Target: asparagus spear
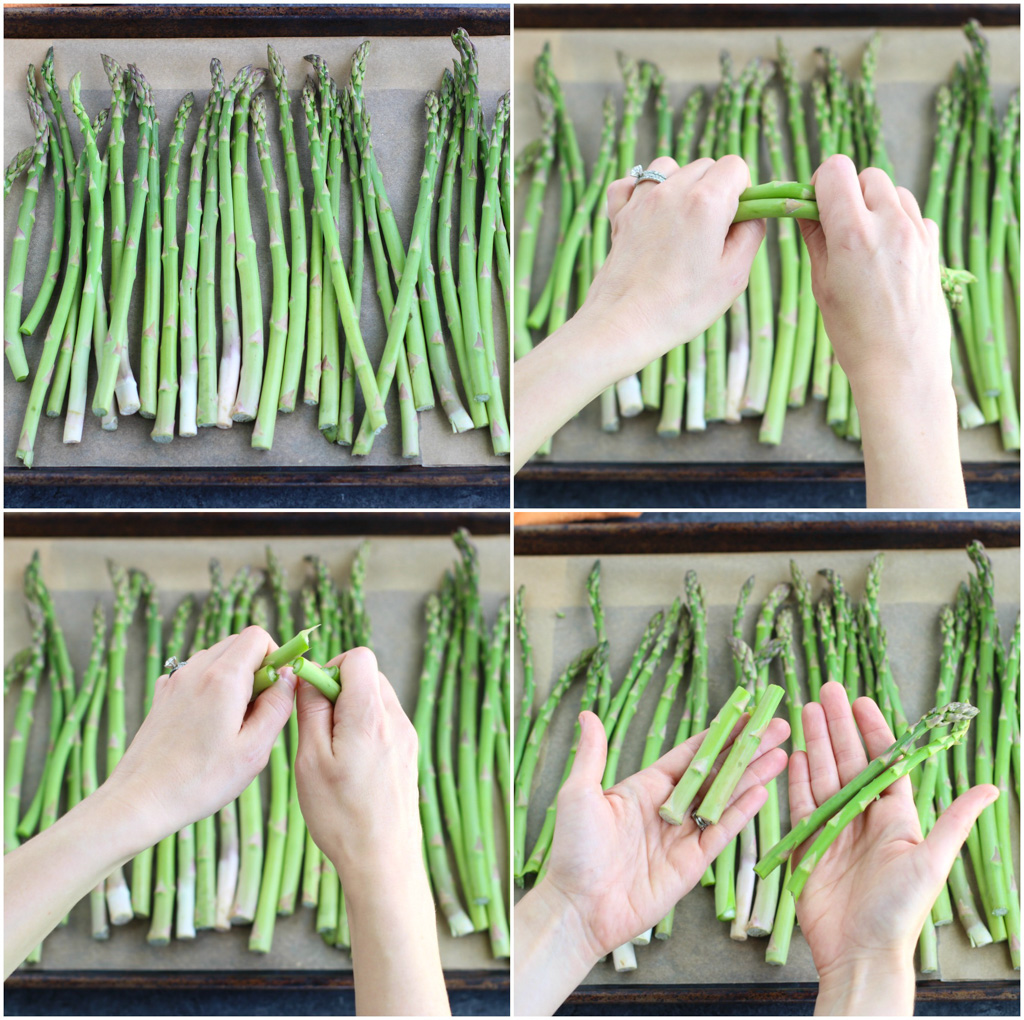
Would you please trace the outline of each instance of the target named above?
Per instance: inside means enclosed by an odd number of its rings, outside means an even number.
[[[75,170],[73,165],[65,168],[61,145],[56,132],[49,129],[47,140],[54,191],[54,211],[51,234],[51,247],[43,279],[34,304],[20,327],[20,333],[33,335],[48,307],[56,285],[64,252],[64,240],[67,221],[67,196],[74,183]],[[43,100],[34,79],[34,67],[30,63],[28,71],[28,92],[41,106]],[[29,148],[29,158],[33,152]]]
[[[168,442],[173,438],[178,390],[178,344],[179,284],[177,226],[177,207],[180,154],[184,139],[184,130],[194,102],[194,94],[188,93],[180,103],[174,119],[172,138],[169,150],[163,206],[163,242],[162,265],[163,293],[163,323],[159,346],[160,357],[156,420],[151,437],[158,442]],[[183,368],[186,356],[185,348],[191,339],[181,335]],[[200,122],[200,136],[205,135],[205,125]],[[198,181],[195,190],[198,195]]]
[[[118,272],[117,286],[111,303],[108,333],[104,343],[98,378],[92,404],[93,413],[101,417],[110,413],[116,386],[120,413],[128,414],[138,410],[133,383],[123,387],[118,383],[123,354],[128,349],[127,320],[137,267],[138,248],[141,237],[149,187],[148,163],[151,157],[154,115],[149,85],[136,66],[129,64],[128,73],[139,107],[139,141],[133,189],[132,209],[124,239],[124,252]]]
[[[181,353],[180,397],[178,431],[182,437],[195,437],[198,427],[199,380],[198,351],[199,309],[197,303],[197,290],[200,268],[199,263],[204,232],[202,225],[203,206],[202,173],[212,123],[217,121],[218,90],[211,88],[200,117],[197,134],[190,156],[189,180],[186,204],[186,225],[178,301],[180,317],[179,330]],[[165,198],[164,217],[173,236],[176,215],[166,205],[169,194]]]
[[[298,163],[294,126],[287,87],[287,69],[272,44],[268,44],[268,65],[279,109],[279,125],[285,157],[289,217],[291,269],[287,316],[288,327],[280,391],[279,410],[285,412],[294,410],[298,388],[305,337],[307,300],[308,256],[304,209],[304,190]]]
[[[41,106],[30,99],[29,108],[35,129],[35,145],[28,180],[19,210],[17,230],[11,252],[4,306],[5,326],[5,349],[12,372],[17,382],[27,378],[29,371],[20,334],[21,308],[29,243],[35,220],[35,207],[47,157],[48,120]]]
[[[236,396],[231,409],[231,420],[236,421],[250,421],[255,419],[258,408],[264,361],[263,309],[255,242],[252,229],[248,190],[248,120],[253,93],[260,88],[267,73],[264,69],[251,69],[242,82],[237,95],[232,141],[232,170],[231,191],[233,206],[241,318],[241,368]]]
[[[900,759],[862,786],[855,778],[858,788],[825,824],[822,830],[793,872],[786,886],[794,897],[798,898],[810,874],[846,825],[869,806],[880,793],[931,756],[944,750],[965,736],[975,710],[969,706],[960,706],[953,719],[953,728],[946,736],[936,739]]]
[[[256,92],[251,103],[256,146],[263,177],[263,187],[270,231],[270,248],[273,271],[273,293],[265,373],[252,440],[253,448],[271,449],[279,404],[286,398],[282,393],[286,354],[289,334],[301,337],[301,328],[291,328],[289,302],[296,303],[296,291],[294,287],[289,292],[289,266],[284,244],[283,224],[280,213],[280,198],[270,154],[266,128],[266,108],[262,93]],[[306,283],[302,280],[302,297],[304,302]],[[293,248],[296,242],[294,224],[292,230]],[[294,406],[294,387],[290,399]],[[294,150],[291,155],[294,162]]]

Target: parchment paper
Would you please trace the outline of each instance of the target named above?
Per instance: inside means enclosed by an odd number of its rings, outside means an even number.
[[[734,687],[732,660],[726,641],[739,588],[752,573],[757,579],[746,616],[745,638],[750,642],[760,603],[772,587],[791,578],[787,553],[602,557],[602,589],[615,683],[621,681],[648,619],[659,608],[667,608],[677,595],[685,597],[685,571],[696,570],[708,598],[710,711],[714,715]],[[586,985],[627,984],[771,983],[816,980],[816,974],[807,944],[798,930],[793,937],[787,966],[777,968],[763,962],[767,939],[730,940],[728,925],[715,919],[713,890],[697,887],[678,906],[673,938],[637,948],[638,970],[618,975],[609,961],[599,965],[587,976]],[[941,642],[938,624],[939,607],[955,598],[957,584],[973,570],[963,551],[886,551],[881,593],[882,622],[888,630],[890,659],[908,719],[915,720],[933,705]],[[534,649],[539,705],[554,680],[576,653],[594,642],[585,584],[593,557],[521,557],[514,559],[515,585],[526,584],[527,625]],[[577,681],[556,712],[547,737],[530,801],[527,853],[539,833],[545,809],[556,792],[571,741],[582,685]],[[971,950],[958,921],[939,930],[939,976],[944,980],[1016,979],[1004,945]],[[860,599],[872,550],[860,552],[799,553],[794,558],[811,582],[815,603],[827,586],[815,571],[828,566],[839,572],[853,598]],[[626,739],[618,772],[620,779],[638,770],[644,743],[674,646],[666,653],[641,702]],[[1020,549],[991,549],[995,572],[997,609],[1004,639],[1009,634],[1019,607]],[[798,674],[806,698],[799,614],[794,608]],[[668,734],[674,734],[682,708],[681,696],[669,717]],[[789,814],[784,772],[780,784],[784,827]],[[1011,830],[1018,833],[1019,805],[1011,811]],[[772,682],[782,684],[781,668],[772,664]],[[521,686],[521,663],[517,660],[517,683]]]
[[[39,549],[43,574],[53,594],[78,679],[88,661],[92,610],[97,598],[106,606],[109,627],[113,604],[106,564],[108,559],[147,571],[158,584],[167,637],[173,612],[186,593],[206,596],[209,558],[219,557],[228,579],[243,565],[265,568],[265,541],[255,537],[230,540],[200,539],[6,541],[4,547],[4,632],[7,655],[30,640],[22,593],[23,572],[35,548]],[[277,919],[271,953],[264,955],[248,952],[249,926],[223,932],[200,932],[194,941],[177,941],[159,949],[146,943],[148,921],[136,919],[123,928],[112,927],[109,943],[98,943],[91,938],[87,903],[81,903],[72,911],[69,925],[46,937],[41,968],[49,970],[350,970],[350,954],[328,948],[314,932],[313,911],[300,907],[292,917]],[[378,661],[410,716],[414,710],[426,631],[422,616],[426,595],[436,589],[458,554],[447,538],[371,538],[367,580],[367,604]],[[325,558],[335,579],[345,584],[360,538],[298,538],[269,540],[287,573],[295,614],[300,613],[297,593],[312,574],[303,557],[313,553]],[[489,622],[508,591],[509,542],[505,536],[474,536],[480,557],[483,604]],[[482,933],[454,940],[441,916],[438,928],[443,967],[448,971],[505,969],[508,962],[492,960],[488,940]],[[134,733],[141,719],[145,626],[140,608],[129,633],[126,672],[128,733]],[[23,789],[34,792],[45,752],[50,696],[45,677],[38,693]],[[13,726],[18,691],[15,687],[5,701],[5,742]],[[269,803],[269,774],[263,774],[265,812]],[[100,776],[106,775],[101,751]],[[498,838],[499,853],[508,843]],[[270,620],[277,619],[271,602]]]
[[[161,167],[165,172],[174,114],[186,91],[194,91],[196,101],[185,133],[178,207],[178,240],[183,245],[189,156],[209,87],[209,59],[220,57],[228,81],[243,64],[267,65],[266,42],[274,43],[287,69],[307,213],[307,244],[312,189],[304,120],[299,95],[310,65],[302,58],[312,51],[322,54],[339,84],[348,80],[351,56],[363,37],[306,39],[63,40],[55,46],[55,64],[77,154],[82,150],[81,134],[66,97],[67,81],[81,70],[83,103],[92,115],[110,104],[110,89],[99,57],[102,52],[139,66],[151,84],[160,121]],[[63,423],[42,420],[36,442],[37,466],[156,468],[384,465],[404,465],[401,448],[396,388],[386,404],[390,427],[377,437],[369,457],[354,458],[348,450],[323,440],[317,429],[317,409],[299,405],[291,415],[278,415],[272,451],[251,449],[252,424],[236,423],[231,430],[200,428],[198,437],[159,444],[150,441],[151,423],[137,415],[120,418],[116,435],[105,435],[93,415],[88,415],[80,447],[63,446]],[[373,142],[402,237],[406,245],[414,216],[426,137],[425,92],[440,87],[443,70],[457,54],[448,38],[386,37],[373,40],[365,85],[367,108],[373,120]],[[34,140],[25,104],[25,71],[30,62],[39,67],[48,47],[42,40],[6,40],[4,44],[4,160]],[[423,465],[492,465],[496,461],[485,429],[455,437],[440,405],[419,415],[421,458]],[[250,132],[249,163],[250,206],[259,259],[266,341],[272,293],[266,206],[260,189],[262,175]],[[499,96],[508,89],[509,38],[498,36],[477,38],[483,107],[489,125]],[[39,198],[36,226],[31,240],[23,309],[26,315],[37,294],[50,248],[53,199],[49,170]],[[367,245],[360,325],[372,363],[377,364],[386,336]],[[4,465],[19,466],[15,452],[29,392],[29,381],[19,384],[6,377]],[[287,191],[276,101],[267,83],[268,131],[287,235]],[[138,272],[129,323],[132,365],[138,378],[144,250],[140,250]],[[137,136],[137,110],[126,124],[125,164],[126,200],[130,205]],[[499,364],[507,363],[507,340],[502,297],[495,278],[495,343]],[[10,252],[24,183],[17,183],[5,205],[5,253]],[[343,257],[348,267],[351,247],[350,198],[346,175],[342,186],[341,239]],[[26,355],[33,375],[50,315],[46,315],[35,338],[25,338]],[[357,424],[362,418],[362,399],[357,393]],[[109,258],[104,259],[106,286],[109,294]],[[96,372],[92,369],[88,390],[90,401]],[[454,352],[449,342],[449,358],[455,371]]]
[[[517,30],[514,60],[516,152],[540,133],[540,118],[532,78],[534,62],[546,40],[551,44],[553,67],[563,86],[589,174],[598,151],[604,96],[610,92],[621,110],[623,88],[616,51],[656,62],[669,82],[677,131],[682,104],[698,84],[706,88],[705,108],[720,78],[719,53],[725,47],[739,69],[754,57],[775,59],[777,37],[784,38],[804,87],[812,160],[817,156],[816,132],[807,85],[821,69],[815,47],[828,46],[837,51],[848,74],[859,76],[860,59],[872,30],[810,28],[806,29],[725,31],[714,29],[587,31]],[[859,444],[840,439],[826,425],[823,403],[809,399],[804,409],[788,410],[782,442],[774,447],[758,442],[759,416],[735,425],[712,423],[705,432],[685,432],[677,438],[657,436],[657,412],[646,412],[634,419],[622,419],[620,433],[602,432],[598,402],[593,402],[556,434],[551,460],[562,462],[658,462],[805,463],[861,460]],[[934,142],[934,94],[940,83],[949,81],[956,61],[962,59],[968,45],[961,31],[953,29],[884,28],[878,64],[877,89],[887,147],[900,183],[910,187],[923,206]],[[993,93],[999,117],[1013,88],[1019,85],[1019,29],[985,29],[991,47]],[[532,301],[537,301],[549,271],[558,231],[559,187],[549,181],[532,283]],[[960,452],[964,463],[1019,459],[1018,454],[1004,452],[996,425],[960,432]],[[639,124],[636,162],[646,165],[654,157],[655,132],[651,102]],[[1016,373],[1019,332],[1008,282],[1006,294],[1008,344]],[[770,222],[768,241],[776,306],[779,282],[775,224]],[[762,143],[762,174],[768,179],[767,152]],[[784,125],[784,152],[790,165],[788,129]],[[516,195],[525,204],[528,178]],[[780,116],[784,118],[784,96],[780,94]]]

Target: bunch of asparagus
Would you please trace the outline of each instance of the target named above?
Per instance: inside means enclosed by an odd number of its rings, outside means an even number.
[[[534,77],[543,118],[541,137],[524,149],[517,163],[518,180],[529,176],[516,256],[514,356],[522,357],[533,347],[533,331],[552,334],[581,303],[609,248],[604,192],[613,179],[626,175],[637,158],[637,126],[650,97],[657,125],[656,148],[642,159],[672,155],[681,165],[699,157],[744,156],[753,185],[741,198],[736,219],[777,218],[778,279],[773,286],[766,243],[757,251],[747,289],[724,316],[703,333],[601,394],[602,429],[617,432],[622,418],[659,411],[658,435],[670,437],[707,428],[708,423],[760,416],[759,440],[777,446],[782,440],[786,409],[804,407],[808,393],[826,405],[826,422],[840,436],[859,442],[861,426],[845,375],[835,359],[811,290],[810,261],[792,220],[818,217],[810,180],[813,168],[802,86],[789,53],[780,38],[775,61],[755,59],[738,75],[727,52],[721,56],[722,79],[708,102],[701,86],[690,93],[675,124],[668,83],[656,65],[619,54],[625,92],[617,133],[614,101],[606,99],[600,148],[588,176],[570,113],[547,46],[536,61]],[[1019,172],[1019,101],[1015,92],[996,133],[986,44],[976,22],[964,27],[972,48],[965,68],[958,68],[952,89],[940,87],[937,103],[939,125],[925,214],[941,224],[949,199],[943,286],[959,324],[969,376],[955,335],[951,352],[961,426],[966,429],[998,421],[1005,450],[1019,450],[1019,418],[1007,345],[1004,293],[1006,268],[1019,303],[1019,189],[1012,174]],[[881,38],[876,33],[864,51],[859,79],[847,77],[834,50],[822,49],[823,74],[811,83],[819,162],[838,152],[853,158],[858,167],[879,166],[897,181],[885,144],[874,82]],[[560,228],[547,280],[534,277],[538,234],[549,182],[557,166],[560,183]],[[790,132],[787,161],[777,97],[770,85],[778,72]],[[963,256],[964,208],[970,194],[970,257]],[[764,183],[764,152],[770,180]]]
[[[420,808],[429,872],[436,900],[455,938],[486,929],[494,958],[509,958],[511,946],[506,898],[509,880],[498,847],[507,844],[511,782],[510,755],[510,662],[508,601],[503,602],[488,632],[480,604],[478,554],[463,531],[454,536],[462,557],[453,574],[448,574],[439,592],[428,598],[426,608],[428,634],[414,722],[419,740]],[[503,825],[494,817],[495,775],[504,811]],[[458,731],[453,759],[453,725],[457,719]]]
[[[973,947],[1006,939],[1013,967],[1019,966],[1019,925],[1009,817],[1010,766],[1019,760],[1016,696],[1019,668],[1019,622],[1008,650],[998,635],[990,561],[978,542],[967,549],[978,570],[970,584],[961,584],[955,607],[941,611],[943,647],[933,709],[913,727],[907,723],[889,655],[879,601],[883,556],[871,560],[863,600],[854,602],[837,572],[822,570],[828,586],[816,604],[810,582],[792,561],[792,583],[778,584],[762,602],[750,647],[744,641],[744,619],[755,579],[742,586],[728,639],[735,661],[735,690],[711,722],[703,745],[660,813],[676,825],[691,813],[700,826],[716,822],[780,701],[786,700],[794,750],[803,749],[801,672],[807,681],[807,696],[817,701],[822,682],[833,680],[845,685],[851,700],[863,695],[876,700],[897,742],[819,811],[787,832],[776,781],[768,784],[768,798],[757,816],[717,859],[701,883],[714,888],[716,916],[730,925],[731,938],[769,937],[764,959],[773,966],[786,964],[796,918],[795,903],[811,870],[844,826],[868,806],[879,791],[903,775],[911,774],[920,822],[925,834],[953,798],[948,753],[951,747],[958,794],[971,784],[965,735],[972,718],[976,749],[975,782],[996,782],[1003,794],[968,842],[982,906],[979,910],[963,860],[958,860],[922,934],[920,970],[928,974],[937,968],[936,924],[953,923],[953,905]],[[555,710],[576,676],[587,677],[579,708],[595,710],[605,722],[610,742],[606,787],[614,783],[625,730],[673,632],[677,642],[644,746],[640,766],[648,767],[665,751],[705,728],[709,716],[707,599],[693,570],[686,575],[686,602],[650,620],[614,699],[598,563],[587,581],[597,644],[577,657],[553,685],[542,707],[534,712],[535,682],[522,588],[517,596],[516,615],[523,665],[523,695],[516,727],[516,776],[514,872],[520,885],[530,873],[542,878],[554,831],[555,803],[551,801],[533,851],[526,858],[527,814],[538,753]],[[706,785],[708,771],[746,708],[751,716],[713,784]],[[612,954],[617,971],[635,969],[635,951],[627,944]],[[787,860],[791,852],[824,826],[796,869]],[[678,700],[683,703],[672,745],[665,743],[670,712]],[[670,938],[674,921],[671,913],[652,932],[656,938]],[[561,780],[567,777],[579,735],[577,730]],[[1002,693],[997,726],[993,695],[996,684]],[[634,946],[649,943],[652,931],[633,940]],[[781,672],[779,684],[769,682],[774,667]],[[684,684],[687,659],[690,664],[690,685]]]
[[[5,351],[16,381],[31,375],[22,337],[36,335],[46,314],[54,307],[35,369],[16,456],[30,468],[41,415],[65,416],[64,443],[80,443],[83,436],[92,357],[96,366],[91,408],[106,430],[117,429],[117,414],[150,417],[154,442],[252,421],[252,447],[271,449],[278,414],[294,411],[298,397],[318,409],[318,429],[330,441],[365,456],[387,421],[385,403],[396,375],[403,457],[419,457],[418,413],[435,407],[434,388],[454,433],[487,426],[496,456],[510,450],[502,380],[494,342],[493,277],[497,274],[510,316],[508,99],[502,98],[488,127],[480,97],[475,47],[461,28],[451,36],[460,56],[425,102],[427,134],[415,219],[404,241],[375,156],[364,88],[369,42],[356,48],[349,80],[339,86],[321,56],[306,56],[314,72],[301,91],[306,144],[297,143],[285,64],[270,44],[267,70],[246,65],[228,82],[216,57],[189,158],[183,248],[177,242],[182,154],[195,96],[182,98],[162,167],[158,119],[150,86],[139,68],[102,57],[112,91],[111,105],[92,122],[81,100],[80,74],[71,79],[67,96],[81,127],[83,150],[75,155],[50,47],[41,69],[51,107],[49,111],[31,65],[26,80],[36,145],[16,155],[5,173],[5,197],[18,177],[26,177],[9,265],[5,301]],[[39,191],[49,159],[54,191],[52,243],[43,283],[27,316],[22,314],[25,273]],[[251,125],[265,199],[272,278],[271,307],[264,310],[248,178]],[[375,370],[363,339],[360,314],[366,239],[388,336]],[[286,242],[263,84],[274,86],[287,187],[289,238]],[[138,107],[137,160],[129,210],[124,185],[125,122]],[[142,326],[136,355],[130,311],[144,238]],[[451,367],[436,294],[438,278],[465,402]],[[457,269],[453,252],[451,210],[456,176],[460,177]],[[343,175],[351,192],[352,228],[344,232],[340,221]],[[314,188],[305,195],[299,159],[307,152]],[[436,243],[430,222],[441,177]],[[352,236],[347,269],[340,242],[345,232]],[[356,389],[364,405],[362,426],[356,430]],[[105,149],[97,139],[109,119],[110,133]],[[109,235],[109,263],[104,266],[105,235]]]
[[[109,564],[116,598],[110,633],[102,603],[96,606],[89,663],[77,684],[71,655],[36,554],[25,573],[25,592],[33,628],[31,644],[11,658],[5,671],[5,689],[20,683],[14,731],[8,746],[4,798],[4,852],[55,822],[63,799],[67,810],[98,787],[103,775],[97,758],[98,736],[106,707],[107,774],[115,767],[127,743],[126,696],[140,689],[126,677],[126,656],[137,612],[144,613],[145,653],[144,713],[149,711],[155,683],[170,655],[181,660],[253,623],[270,630],[272,617],[282,643],[254,676],[254,696],[276,679],[276,670],[287,664],[335,701],[340,691],[339,669],[318,666],[348,648],[372,644],[365,592],[369,547],[364,543],[352,563],[347,585],[337,584],[326,561],[311,555],[312,576],[300,591],[301,630],[293,614],[293,597],[279,560],[268,547],[266,570],[244,567],[228,582],[217,560],[210,562],[210,590],[198,610],[191,594],[176,607],[170,629],[165,628],[157,586],[144,573]],[[312,840],[300,813],[294,767],[299,735],[295,712],[274,743],[269,762],[269,804],[265,810],[260,776],[217,816],[200,820],[133,859],[128,877],[120,868],[90,895],[92,937],[107,940],[111,926],[148,918],[147,939],[152,946],[195,937],[198,931],[249,925],[249,950],[270,953],[277,917],[292,915],[298,904],[311,909],[316,931],[329,946],[351,948],[344,894],[334,867]],[[475,551],[464,534],[458,535],[464,561],[439,598],[459,607],[454,616],[472,615],[463,668],[464,726],[477,707],[478,673],[484,672],[479,748],[473,747],[471,763],[479,766],[480,799],[473,832],[489,846],[487,882],[499,883],[493,810],[493,773],[507,723],[497,704],[508,687],[501,673],[507,661],[507,615],[499,614],[489,642],[476,625],[481,614]],[[51,683],[50,738],[42,776],[26,809],[21,792],[36,696],[44,672]],[[466,778],[451,771],[454,675],[461,654],[453,650],[442,689],[437,748],[443,795],[455,788],[461,797]],[[499,895],[487,907],[470,897],[471,924],[457,935],[489,927],[476,921],[481,911],[504,917],[505,903]],[[429,619],[424,677],[438,654],[439,628]],[[425,847],[433,869],[438,856],[435,833],[424,814]],[[424,715],[425,678],[416,725],[428,725]],[[507,955],[507,924],[504,945],[493,943],[496,955]],[[448,911],[435,877],[439,906]],[[28,961],[41,960],[41,946]]]

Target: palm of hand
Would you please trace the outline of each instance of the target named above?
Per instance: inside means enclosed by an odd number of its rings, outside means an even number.
[[[812,951],[819,974],[861,952],[911,947],[939,888],[928,867],[929,854],[922,837],[908,782],[891,789],[846,827],[810,875],[797,903],[798,920]]]
[[[698,881],[707,864],[706,855],[699,843],[699,830],[689,818],[680,826],[666,825],[657,812],[673,787],[668,777],[651,769],[633,776],[605,792],[590,789],[567,803],[560,801],[549,878],[577,905],[583,924],[590,933],[595,952],[600,956],[657,923]]]

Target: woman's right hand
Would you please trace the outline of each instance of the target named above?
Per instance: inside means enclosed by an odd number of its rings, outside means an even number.
[[[341,693],[334,705],[312,686],[301,680],[297,697],[299,744],[296,760],[296,779],[302,813],[314,840],[336,866],[348,895],[392,878],[411,863],[422,871],[422,841],[418,803],[417,741],[415,731],[389,682],[379,671],[374,653],[366,648],[351,649],[327,664],[340,666]]]
[[[813,176],[821,222],[798,220],[811,258],[813,289],[836,355],[854,388],[881,385],[900,379],[940,379],[946,389],[950,389],[950,322],[939,274],[939,231],[936,224],[923,218],[914,195],[906,188],[896,187],[883,170],[871,167],[858,174],[851,159],[837,154],[824,161]]]

